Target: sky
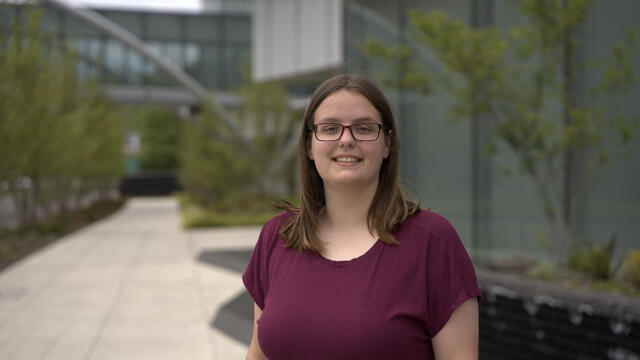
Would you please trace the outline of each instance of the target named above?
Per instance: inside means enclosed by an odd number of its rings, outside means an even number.
[[[200,10],[201,6],[200,4],[201,0],[60,0],[72,4],[83,4],[89,6],[93,6],[101,8],[143,9],[162,11],[173,11],[177,10],[193,12]],[[17,3],[28,3],[32,1],[28,0],[0,0],[0,2]]]
[[[201,8],[201,0],[58,0],[72,4],[83,4],[91,7],[104,8],[134,9],[141,10],[166,11],[200,12]],[[13,3],[28,3],[34,0],[0,0],[0,3],[4,2]]]
[[[73,0],[73,2],[84,4],[89,6],[106,7],[112,8],[113,7],[119,8],[134,9],[172,10],[196,11],[200,9],[200,0],[134,0],[136,1],[128,0]]]

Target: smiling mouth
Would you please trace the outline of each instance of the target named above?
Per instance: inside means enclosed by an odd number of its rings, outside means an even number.
[[[353,157],[337,157],[333,159],[337,162],[348,163],[355,163],[361,161],[360,159]]]

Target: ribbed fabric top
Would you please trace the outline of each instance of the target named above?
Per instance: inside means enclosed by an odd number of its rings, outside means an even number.
[[[470,297],[481,296],[472,264],[456,232],[445,218],[428,210],[424,210],[405,221],[395,235],[400,244],[391,245],[378,241],[362,256],[346,261],[335,261],[326,259],[316,252],[283,248],[284,240],[278,237],[278,232],[287,215],[283,213],[270,220],[263,228],[248,266],[243,276],[243,282],[256,303],[264,311],[258,322],[258,338],[261,347],[268,359],[434,359],[430,340],[444,325],[458,306]]]

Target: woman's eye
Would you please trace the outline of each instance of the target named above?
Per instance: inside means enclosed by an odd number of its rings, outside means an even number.
[[[360,125],[356,127],[356,131],[364,134],[373,132],[373,127],[369,125]]]
[[[329,125],[327,126],[323,126],[320,128],[321,132],[326,133],[334,133],[339,131],[339,127],[334,125]]]

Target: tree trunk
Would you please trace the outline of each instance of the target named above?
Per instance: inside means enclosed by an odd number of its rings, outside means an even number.
[[[573,250],[575,236],[573,226],[575,215],[575,209],[572,205],[574,201],[573,185],[574,181],[575,156],[571,143],[564,149],[563,160],[563,198],[562,205],[564,236],[564,245],[561,250],[561,258],[563,263],[567,261]],[[562,90],[563,126],[565,129],[573,123],[571,111],[575,108],[574,79],[573,55],[573,48],[571,41],[572,27],[565,28],[562,44]],[[563,0],[563,8],[566,12],[567,4],[567,0]]]
[[[38,224],[38,206],[40,201],[40,197],[41,185],[40,180],[38,176],[34,176],[31,180],[31,194],[29,210],[30,210],[29,215],[31,224],[36,225]]]
[[[25,193],[17,184],[17,179],[10,179],[9,181],[10,187],[9,192],[15,208],[16,214],[17,226],[19,227],[26,226],[28,222],[28,208],[27,210],[28,203],[24,196],[29,193]]]

